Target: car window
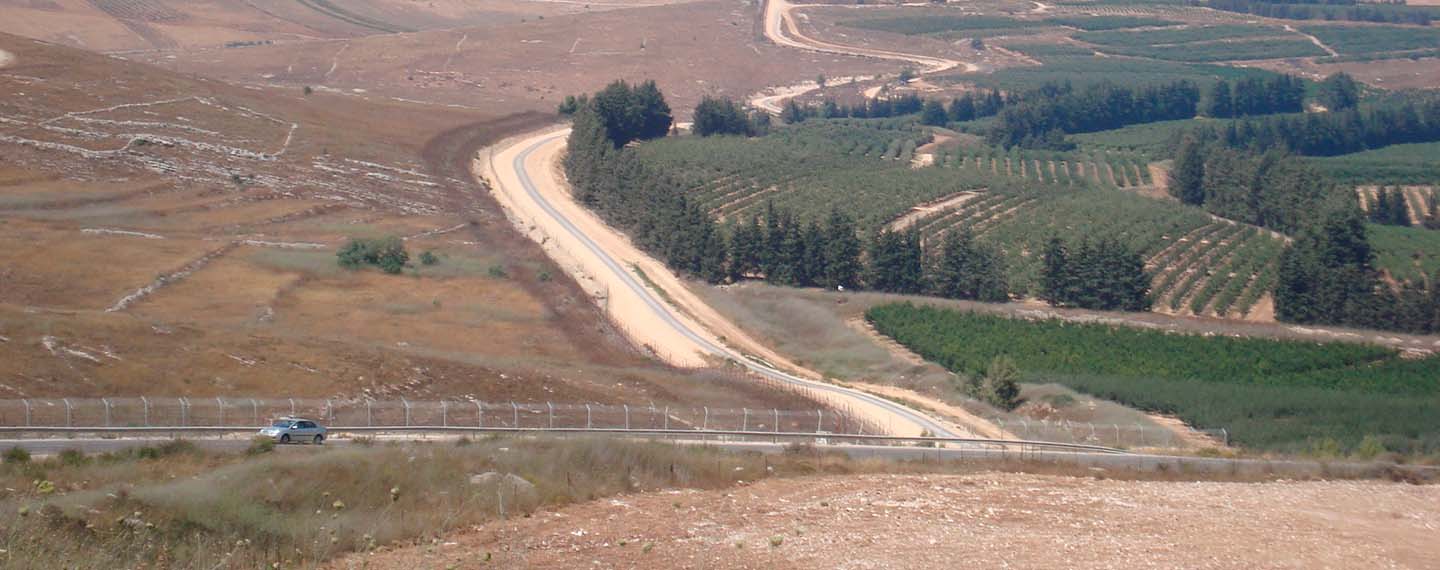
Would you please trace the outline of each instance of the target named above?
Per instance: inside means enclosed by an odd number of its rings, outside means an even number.
[[[285,420],[277,420],[272,423],[272,427],[285,428],[290,427],[291,423]]]
[[[314,423],[306,421],[307,422],[300,422],[300,427],[303,429],[308,429],[316,427]]]

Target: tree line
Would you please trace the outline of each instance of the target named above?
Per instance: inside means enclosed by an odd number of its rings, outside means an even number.
[[[854,105],[842,105],[829,98],[818,104],[803,104],[792,100],[786,104],[781,114],[782,121],[791,124],[814,118],[886,118],[921,113],[921,123],[932,126],[942,126],[949,123],[969,121],[996,115],[1006,106],[1006,98],[1000,90],[993,89],[988,91],[967,92],[950,100],[948,104],[938,99],[923,99],[915,94],[904,94],[896,96],[878,96],[865,99]]]
[[[1227,79],[1221,79],[1214,84],[1204,98],[1199,109],[1201,115],[1214,118],[1226,118],[1283,113],[1297,113],[1302,111],[1306,90],[1305,82],[1297,77],[1282,74],[1263,78],[1254,76],[1239,79],[1232,85]]]
[[[1206,0],[1202,3],[1198,0],[1191,0],[1190,5],[1202,5],[1219,10],[1257,15],[1262,17],[1298,20],[1310,20],[1314,19],[1358,21],[1429,26],[1434,14],[1424,7],[1413,8],[1405,6],[1403,1],[1395,2],[1369,2],[1361,4],[1353,0],[1326,0],[1319,2],[1276,1],[1262,0]]]
[[[1227,147],[1248,149],[1261,152],[1272,149],[1279,149],[1307,156],[1334,156],[1399,144],[1440,141],[1440,98],[1429,98],[1422,101],[1408,101],[1345,109],[1338,111],[1235,120],[1225,124],[1198,128],[1191,133],[1197,138],[1220,141]]]
[[[1009,149],[1013,147],[1069,150],[1074,146],[1063,138],[1065,134],[1109,130],[1132,124],[1194,117],[1201,93],[1194,83],[1182,80],[1163,85],[1132,88],[1105,81],[1076,88],[1069,83],[1047,85],[1008,101],[987,133],[987,143]]]

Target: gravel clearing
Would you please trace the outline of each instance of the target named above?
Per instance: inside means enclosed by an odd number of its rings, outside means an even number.
[[[1436,568],[1440,561],[1440,487],[1366,481],[1242,483],[1188,482],[1144,482],[1002,473],[967,475],[897,475],[776,479],[725,491],[679,491],[647,493],[591,502],[523,519],[491,524],[432,545],[410,547],[338,560],[332,568],[406,569],[417,568],[830,568],[863,569],[914,568],[1246,568]]]

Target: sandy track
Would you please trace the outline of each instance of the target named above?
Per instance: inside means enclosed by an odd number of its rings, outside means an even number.
[[[1178,483],[1128,481],[1002,473],[966,475],[898,475],[773,479],[730,490],[651,492],[582,504],[524,519],[489,524],[438,545],[417,546],[338,560],[330,567],[408,570],[412,568],[704,568],[709,569],[892,568],[1149,569],[1432,568],[1440,553],[1440,487],[1374,482]]]
[[[803,34],[795,23],[792,11],[797,7],[785,0],[767,0],[765,4],[764,35],[777,45],[816,52],[866,57],[919,64],[921,74],[940,72],[963,66],[967,72],[977,72],[981,68],[976,64],[941,58],[842,45],[815,39]],[[814,80],[793,85],[772,88],[751,97],[750,106],[777,115],[782,112],[784,103],[790,99],[821,88]],[[830,81],[834,84],[873,80],[879,78],[873,76],[838,77]],[[871,89],[879,90],[879,86]]]
[[[873,395],[817,381],[820,376],[790,362],[752,338],[697,297],[669,269],[634,246],[626,238],[572,199],[557,164],[569,129],[533,133],[510,139],[483,151],[473,165],[474,174],[490,182],[491,190],[521,232],[541,243],[549,255],[603,305],[632,341],[650,348],[659,357],[677,366],[698,366],[728,359],[771,379],[802,388],[821,401],[855,414],[881,429],[898,435],[918,435],[925,431],[940,435],[957,435],[952,427],[927,415]],[[765,360],[763,365],[749,355]]]

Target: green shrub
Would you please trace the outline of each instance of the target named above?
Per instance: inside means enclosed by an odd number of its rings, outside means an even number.
[[[28,463],[31,458],[31,454],[25,449],[18,447],[12,447],[3,453],[3,459],[4,463],[9,464],[13,464]]]
[[[82,451],[75,449],[65,449],[59,453],[58,458],[63,465],[70,466],[78,466],[83,465],[88,462],[88,459]]]
[[[434,265],[439,262],[439,258],[430,250],[426,250],[420,254],[419,259],[422,264],[428,266]]]
[[[492,264],[487,270],[487,274],[491,277],[501,279],[508,278],[509,274],[505,267],[500,264]]]
[[[409,256],[404,247],[403,239],[393,236],[381,238],[351,238],[337,253],[337,260],[340,266],[349,269],[358,269],[366,265],[374,265],[389,274],[399,274],[409,260]]]

